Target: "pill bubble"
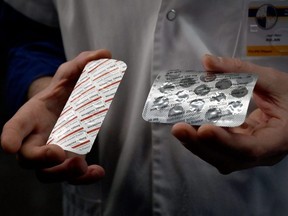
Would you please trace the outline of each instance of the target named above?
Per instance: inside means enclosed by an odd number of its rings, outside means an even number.
[[[172,81],[179,78],[181,73],[181,70],[169,70],[166,74],[165,76],[166,80],[171,81]]]
[[[174,84],[170,82],[167,82],[163,84],[159,89],[160,92],[162,93],[166,93],[171,91],[175,89],[175,84]]]
[[[186,101],[188,98],[189,100],[189,95],[187,91],[183,90],[181,90],[176,93],[177,99],[175,99],[179,102]]]
[[[246,87],[242,86],[241,86],[237,88],[233,90],[232,89],[231,95],[236,98],[240,98],[243,97],[248,94],[248,89]]]
[[[228,110],[229,110],[234,113],[236,112],[240,112],[242,107],[243,107],[243,103],[242,105],[241,101],[233,101],[229,103],[228,106]]]
[[[208,94],[210,91],[210,87],[204,84],[201,85],[195,88],[195,91],[194,89],[195,94],[200,95],[198,96],[203,96]]]
[[[200,80],[203,82],[211,82],[215,80],[216,79],[216,75],[211,73],[207,73],[209,74],[205,74],[200,76]]]
[[[184,78],[181,80],[180,81],[179,85],[184,88],[187,88],[195,84],[196,82],[197,81],[193,78],[187,78],[189,77],[185,78]]]
[[[241,76],[236,79],[237,84],[247,84],[253,82],[254,79],[253,79],[252,75],[248,75],[246,76]]]
[[[184,111],[185,112],[183,107],[179,105],[177,105],[175,106],[169,110],[168,117],[171,117],[169,118],[174,117],[180,118],[184,115]]]
[[[201,111],[205,104],[204,100],[200,99],[194,99],[196,100],[192,100],[190,103],[190,108],[189,110],[193,113],[197,113]]]
[[[219,81],[215,84],[215,87],[220,90],[224,90],[229,88],[233,85],[232,84],[231,80],[227,79],[223,79]]]
[[[208,121],[212,122],[216,122],[217,121],[221,118],[222,114],[221,110],[216,108],[212,108],[210,109],[206,112],[205,117]]]
[[[213,101],[221,102],[219,101],[224,100],[226,99],[226,95],[222,92],[218,93],[217,93],[210,98],[211,103]]]
[[[169,99],[167,97],[161,96],[156,98],[155,98],[153,102],[154,107],[157,109],[162,109],[168,106],[169,102]]]

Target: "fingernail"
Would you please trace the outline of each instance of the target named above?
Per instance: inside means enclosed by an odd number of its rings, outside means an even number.
[[[207,56],[210,60],[211,61],[215,64],[222,62],[221,61],[220,57],[214,56],[215,55],[206,54],[206,58]]]

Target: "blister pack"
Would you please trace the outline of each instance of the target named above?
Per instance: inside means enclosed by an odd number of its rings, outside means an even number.
[[[157,77],[152,86],[143,110],[142,117],[147,121],[157,123],[169,123],[186,122],[192,125],[198,126],[204,124],[211,124],[223,127],[233,127],[241,125],[245,120],[250,100],[257,80],[257,76],[253,74],[243,73],[211,73],[187,70],[172,70],[161,72]]]
[[[101,59],[90,62],[86,65],[73,90],[49,137],[47,144],[54,144],[58,145],[67,151],[73,152],[81,155],[86,154],[91,150],[93,143],[100,129],[108,110],[127,67],[124,62],[113,59]]]

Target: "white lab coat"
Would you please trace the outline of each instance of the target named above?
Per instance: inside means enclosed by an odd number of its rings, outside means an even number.
[[[171,69],[188,69],[203,70],[200,60],[203,54],[210,53],[221,56],[239,57],[263,65],[274,67],[284,71],[288,69],[287,57],[263,57],[249,58],[245,56],[247,19],[247,1],[233,0],[128,0],[122,1],[116,0],[5,0],[21,12],[40,22],[61,28],[67,58],[71,59],[82,51],[106,48],[112,51],[113,58],[126,61],[128,69],[121,84],[98,137],[96,146],[100,164],[106,169],[106,178],[99,183],[89,186],[80,186],[64,185],[64,209],[67,216],[103,215],[108,216],[145,216],[149,215],[160,216],[209,216],[229,216],[268,215],[283,216],[288,214],[288,161],[284,160],[273,167],[260,167],[225,175],[219,174],[217,170],[188,151],[170,133],[171,126],[146,123],[141,116],[144,104],[153,80],[160,71]]]

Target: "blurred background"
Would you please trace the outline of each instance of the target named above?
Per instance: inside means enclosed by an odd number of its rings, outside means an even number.
[[[25,170],[19,167],[15,158],[15,155],[6,155],[0,147],[0,215],[3,216],[53,216],[62,216],[62,205],[61,184],[43,184],[38,181],[35,176],[34,171],[30,170]],[[7,110],[4,105],[3,94],[3,90],[5,83],[4,79],[5,71],[3,64],[0,63],[0,132],[2,132],[3,123],[7,121]],[[0,59],[4,59],[0,52]],[[0,28],[0,34],[3,33]],[[0,0],[0,4],[3,2]]]
[[[43,184],[38,181],[33,171],[29,170],[25,170],[19,167],[15,158],[15,155],[6,155],[0,147],[0,216],[62,216],[62,201],[61,184]],[[0,70],[0,131],[2,131],[3,124],[6,120],[6,109],[3,102],[3,97],[4,75],[3,70]]]
[[[0,216],[62,216],[62,198],[61,185],[60,183],[54,184],[43,184],[38,181],[33,170],[25,170],[19,167],[14,155],[6,155],[0,147]],[[5,84],[5,66],[4,68],[5,58],[4,54],[0,52],[0,130],[1,133],[3,125],[7,120],[9,118],[7,117],[8,111],[4,104],[4,91],[3,91]],[[4,47],[7,42],[3,38],[7,29],[0,28],[0,39],[2,39],[0,45],[0,50],[4,50]],[[8,23],[8,30],[12,32],[15,29],[19,29],[19,24],[18,19],[16,23]],[[0,0],[1,9],[4,1]],[[24,35],[20,35],[21,38]]]

